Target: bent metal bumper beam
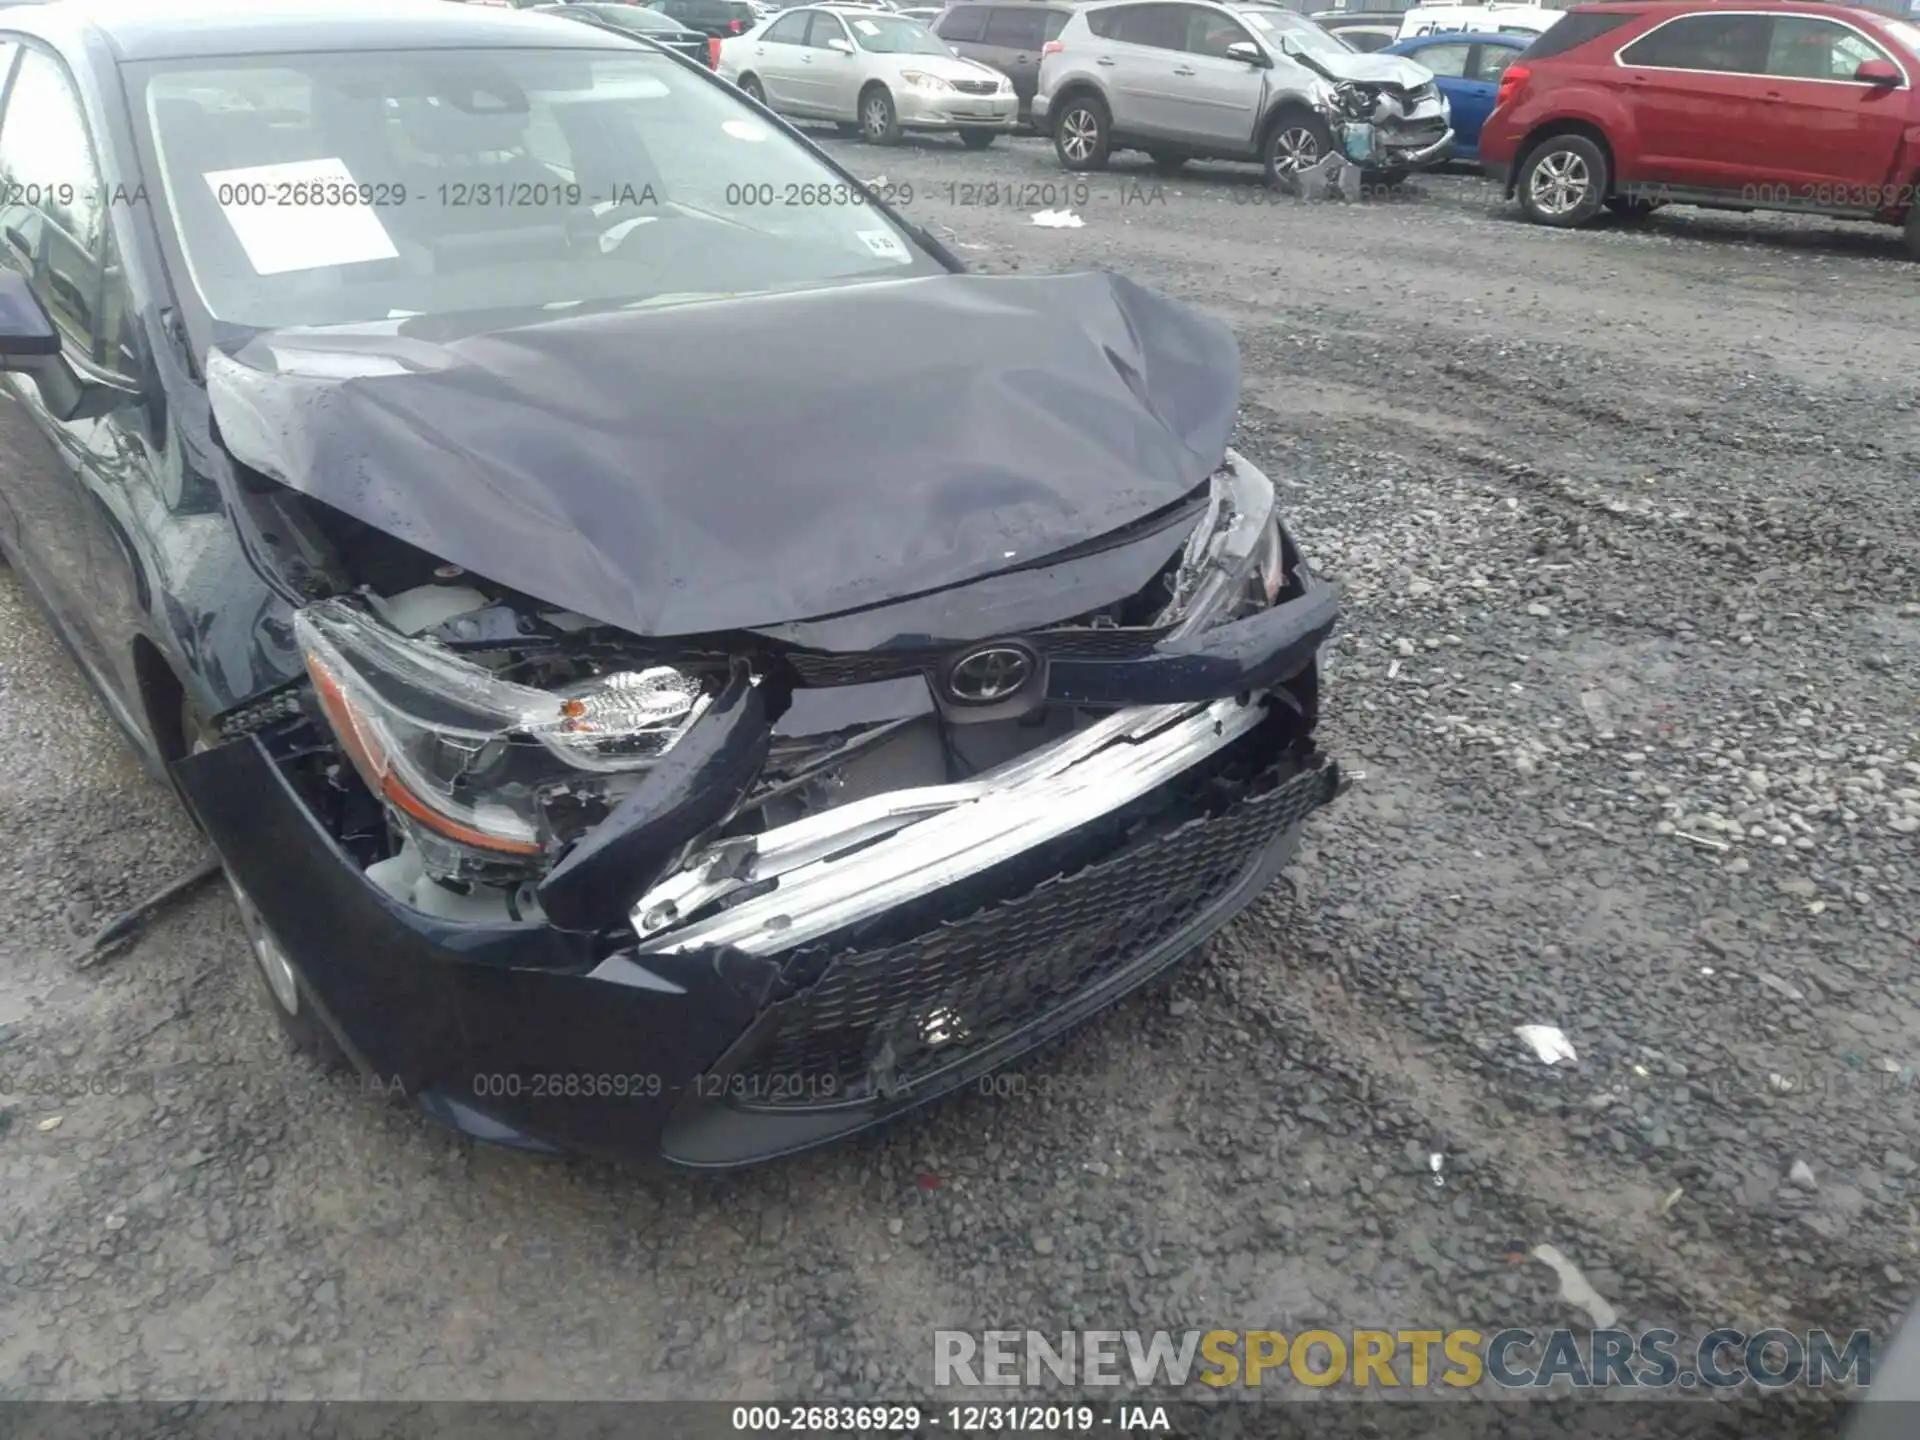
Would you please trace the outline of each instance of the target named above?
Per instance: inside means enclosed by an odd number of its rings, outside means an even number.
[[[1080,827],[1144,795],[1254,728],[1267,712],[1263,700],[1230,698],[1200,707],[1162,706],[1119,712],[1049,747],[964,783],[899,791],[860,801],[745,839],[714,844],[642,897],[629,916],[645,953],[674,953],[721,945],[760,955],[782,952],[983,870]],[[772,888],[709,918],[675,928],[676,920],[744,887],[768,887]]]

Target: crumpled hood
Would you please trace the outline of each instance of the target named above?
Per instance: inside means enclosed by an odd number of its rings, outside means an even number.
[[[1118,529],[1182,499],[1219,465],[1235,419],[1239,388],[1237,344],[1225,324],[1108,274],[1044,277],[941,276],[562,318],[472,334],[423,317],[350,327],[267,332],[207,360],[207,389],[223,443],[245,465],[477,575],[604,622],[652,636],[700,634],[818,617],[948,587],[1025,564]]]
[[[1409,90],[1433,82],[1432,71],[1406,56],[1356,52],[1344,55],[1315,55],[1321,64],[1338,79],[1374,84],[1383,84]]]

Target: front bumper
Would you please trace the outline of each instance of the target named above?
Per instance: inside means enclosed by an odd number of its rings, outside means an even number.
[[[487,1141],[708,1166],[747,1164],[836,1139],[963,1086],[1118,999],[1191,950],[1248,903],[1290,854],[1301,821],[1337,791],[1338,769],[1300,738],[1283,701],[1250,696],[1170,718],[1136,710],[1099,745],[1069,735],[1076,762],[1040,750],[1014,763],[1031,768],[1051,755],[1053,781],[1001,786],[999,809],[949,805],[861,852],[867,873],[918,852],[917,898],[825,932],[796,902],[863,875],[823,855],[812,873],[796,868],[787,911],[806,923],[682,929],[667,942],[579,934],[539,923],[481,924],[435,919],[398,902],[367,877],[319,820],[300,791],[304,721],[233,741],[179,763],[179,778],[214,843],[298,968],[312,1003],[373,1086],[405,1094],[438,1118]],[[993,854],[985,868],[912,831],[965,831]],[[1049,827],[1040,812],[1073,805],[1072,815]],[[752,899],[718,918],[756,913]]]
[[[1011,131],[1018,125],[1019,97],[1010,91],[1002,94],[974,95],[952,92],[929,92],[902,85],[894,89],[896,116],[902,127],[924,129],[970,128]]]
[[[1438,139],[1410,148],[1396,145],[1390,137],[1385,146],[1393,167],[1411,170],[1425,169],[1444,162],[1452,153],[1454,132],[1449,128]]]

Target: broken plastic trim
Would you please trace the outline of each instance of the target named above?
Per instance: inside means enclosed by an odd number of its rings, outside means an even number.
[[[754,955],[781,952],[971,876],[1119,809],[1253,730],[1267,712],[1262,701],[1225,699],[1203,707],[1165,706],[1123,711],[1041,750],[960,784],[903,790],[858,801],[746,839],[722,842],[691,857],[683,869],[642,896],[629,917],[647,954],[726,946]],[[767,886],[774,887],[709,918],[674,929],[674,921],[746,886]]]
[[[1156,623],[1173,626],[1166,639],[1184,639],[1224,618],[1278,543],[1277,493],[1267,477],[1229,448],[1214,478],[1207,512],[1190,536],[1175,582],[1174,599]]]

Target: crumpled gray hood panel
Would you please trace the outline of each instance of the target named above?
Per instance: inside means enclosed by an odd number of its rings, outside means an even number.
[[[244,464],[470,572],[606,623],[654,636],[701,634],[813,618],[962,584],[1098,538],[1181,500],[1219,464],[1235,421],[1239,388],[1238,346],[1225,324],[1111,275],[1089,273],[1054,277],[944,276],[519,323],[474,333],[418,317],[362,326],[264,333],[207,361],[208,392],[224,445]]]

